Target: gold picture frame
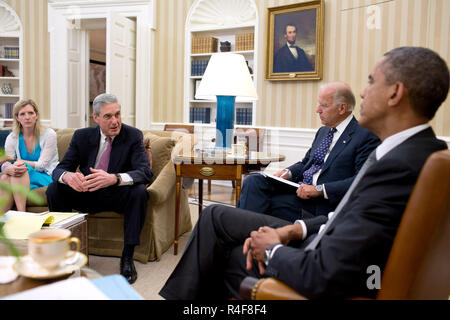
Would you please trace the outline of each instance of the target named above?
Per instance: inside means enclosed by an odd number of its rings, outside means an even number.
[[[322,79],[323,67],[323,46],[324,14],[324,0],[314,0],[295,4],[269,8],[267,10],[266,54],[266,65],[265,80],[318,80]]]

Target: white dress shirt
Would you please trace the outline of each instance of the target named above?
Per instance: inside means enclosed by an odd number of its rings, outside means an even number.
[[[333,139],[329,149],[326,155],[325,154],[324,163],[325,163],[334,146],[335,146],[340,137],[347,127],[351,120],[352,120],[353,116],[351,113],[347,118],[342,121],[337,127],[336,125],[336,130],[333,136]],[[317,185],[317,182],[322,170],[321,169],[319,170],[313,174],[313,185]],[[326,189],[324,184],[323,186],[324,198],[328,200],[328,197],[326,193]]]
[[[291,46],[288,42],[287,45],[290,50],[292,54],[295,58],[296,59],[298,59],[298,54],[297,50],[295,46],[295,44]]]
[[[375,150],[376,157],[377,161],[379,160],[390,151],[399,145],[412,136],[430,127],[428,123],[420,125],[405,130],[395,134],[385,139]],[[303,232],[303,241],[307,235],[307,229],[305,223],[301,220],[296,220],[294,224],[301,224]],[[328,214],[328,220],[334,215],[334,211]],[[323,229],[325,224],[322,224],[319,230],[319,234]]]
[[[101,157],[104,152],[106,151],[107,147],[106,135],[100,130],[101,138],[100,136],[99,149],[95,163],[94,168],[96,168]],[[121,180],[119,186],[130,185],[134,183],[132,178],[129,174],[125,173],[119,173]],[[66,172],[64,172],[60,177],[58,181],[65,184],[64,180],[63,182],[63,177]],[[111,140],[111,145],[115,139],[115,135]]]

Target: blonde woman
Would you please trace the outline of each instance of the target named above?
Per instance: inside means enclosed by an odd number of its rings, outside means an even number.
[[[13,185],[21,185],[29,189],[33,189],[46,186],[52,182],[51,174],[58,163],[58,158],[56,134],[54,130],[50,128],[45,129],[41,128],[39,116],[40,116],[37,104],[32,99],[27,99],[17,102],[13,109],[14,123],[13,131],[7,137],[5,143],[5,154],[8,158],[14,160],[4,162],[1,167],[1,181]],[[26,211],[26,198],[23,194],[17,193],[13,193],[9,198],[6,205],[3,210],[8,210],[15,204],[18,211]],[[0,196],[2,196],[3,191],[0,191]]]

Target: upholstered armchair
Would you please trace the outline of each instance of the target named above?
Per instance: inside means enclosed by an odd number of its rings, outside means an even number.
[[[175,198],[175,171],[171,156],[184,147],[188,148],[193,146],[193,135],[182,133],[176,133],[154,130],[144,130],[144,145],[151,145],[152,157],[152,167],[154,175],[151,183],[148,187],[149,199],[147,213],[140,239],[141,244],[135,248],[134,258],[144,263],[148,261],[158,260],[164,252],[168,250],[174,240]],[[113,212],[102,212],[88,215],[88,238],[90,254],[106,256],[121,256],[123,245],[123,215]],[[191,230],[192,226],[188,202],[188,190],[182,189],[180,210],[179,235]],[[59,159],[65,154],[75,129],[55,129],[57,136]],[[36,207],[32,203],[28,203],[27,211],[38,212],[48,210],[46,202],[44,206]],[[46,200],[45,193],[46,187],[35,190]]]
[[[381,287],[377,295],[377,300],[432,299],[449,300],[450,288],[450,157],[450,150],[436,152],[429,157],[423,168],[406,207],[381,279]],[[257,279],[252,277],[246,277],[242,282],[240,288],[240,294],[243,299],[262,300],[301,300],[306,298],[279,280],[272,278]]]

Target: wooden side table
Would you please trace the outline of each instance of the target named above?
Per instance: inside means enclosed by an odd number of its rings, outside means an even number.
[[[259,170],[272,162],[277,162],[284,161],[285,156],[281,155],[267,154],[260,152],[252,152],[244,157],[236,157],[226,154],[214,154],[203,152],[194,152],[190,154],[180,154],[175,157],[174,161],[176,173],[176,193],[175,220],[174,255],[177,255],[178,243],[179,217],[181,184],[181,178],[190,178],[199,179],[199,215],[203,208],[203,180],[226,180],[235,181],[236,193],[236,205],[239,199],[241,190],[242,174],[248,173],[250,169],[253,170]]]

